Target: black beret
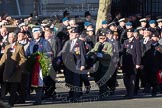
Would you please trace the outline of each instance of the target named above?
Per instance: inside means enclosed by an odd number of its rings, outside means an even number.
[[[71,33],[79,33],[77,28],[73,28],[75,29],[72,29]]]
[[[102,30],[99,34],[99,36],[106,36],[107,33],[106,32],[102,32]]]

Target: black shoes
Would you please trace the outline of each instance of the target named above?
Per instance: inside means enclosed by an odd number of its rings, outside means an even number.
[[[37,101],[32,104],[34,105],[39,105],[43,104],[39,101]]]

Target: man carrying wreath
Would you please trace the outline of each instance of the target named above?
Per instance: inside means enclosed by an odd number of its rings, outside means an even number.
[[[45,77],[45,73],[43,73],[44,66],[43,68],[42,66],[43,62],[42,64],[40,61],[43,56],[40,55],[44,54],[42,55],[49,57],[47,58],[51,57],[52,54],[51,47],[48,41],[41,37],[41,32],[40,27],[35,27],[32,29],[33,37],[34,38],[29,45],[29,47],[27,49],[26,54],[28,57],[32,57],[33,56],[35,60],[34,65],[31,65],[32,70],[31,77],[31,84],[33,88],[34,86],[36,93],[36,101],[33,103],[36,105],[41,104],[41,100],[43,91],[43,77]],[[32,61],[29,62],[32,64]],[[47,60],[43,61],[46,62],[46,61]]]

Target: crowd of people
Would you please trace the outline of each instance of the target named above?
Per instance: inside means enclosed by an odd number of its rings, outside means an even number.
[[[140,89],[143,88],[143,93],[149,93],[153,96],[156,96],[158,92],[162,93],[162,75],[161,71],[162,67],[162,43],[161,39],[162,35],[162,18],[154,19],[156,20],[151,19],[151,16],[143,17],[139,15],[122,18],[119,13],[113,20],[112,15],[108,14],[108,19],[102,21],[102,27],[95,32],[95,22],[89,12],[84,13],[86,18],[82,19],[79,17],[71,18],[69,12],[65,11],[61,20],[59,19],[52,20],[48,18],[41,21],[32,17],[19,20],[13,19],[7,15],[0,18],[0,24],[0,85],[1,83],[0,99],[3,100],[8,92],[10,93],[9,104],[13,106],[18,103],[25,103],[25,100],[29,98],[32,91],[35,90],[36,94],[34,105],[40,105],[43,99],[56,96],[55,88],[56,82],[55,80],[56,74],[63,71],[66,85],[69,89],[69,94],[68,99],[74,101],[78,100],[83,95],[83,83],[85,88],[85,93],[89,93],[91,89],[91,85],[89,79],[89,75],[94,78],[94,80],[98,86],[99,90],[99,97],[103,98],[104,96],[115,95],[115,89],[118,84],[117,79],[117,72],[120,68],[123,73],[123,79],[126,91],[125,98],[134,98],[135,95],[138,95]],[[102,80],[109,71],[111,60],[114,55],[118,55],[119,59],[114,67],[115,68],[113,74],[109,76],[106,80]],[[41,62],[44,57],[48,58],[48,71],[46,75],[45,71],[46,61]],[[13,31],[9,32],[7,26],[12,24],[16,26]],[[56,22],[60,21],[58,26],[56,28]]]

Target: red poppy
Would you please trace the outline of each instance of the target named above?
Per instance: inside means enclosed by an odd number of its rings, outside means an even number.
[[[106,51],[108,49],[106,48],[102,49]]]
[[[16,49],[16,45],[14,45],[13,48]]]
[[[41,59],[41,56],[36,56],[36,59],[39,60]]]
[[[75,46],[79,46],[79,43],[75,43]]]

